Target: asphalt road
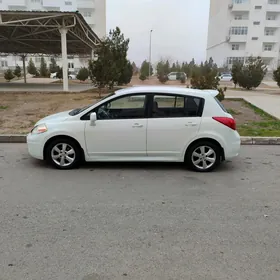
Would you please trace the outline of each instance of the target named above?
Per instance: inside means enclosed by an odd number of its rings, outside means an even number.
[[[42,163],[28,157],[25,144],[0,144],[0,280],[37,280],[41,279],[78,280],[139,279],[150,280],[224,280],[228,279],[237,280],[280,280],[280,147],[243,147],[240,158],[223,165],[216,173],[200,174],[184,170],[181,165],[111,164],[90,164],[73,171],[60,171],[51,169]]]

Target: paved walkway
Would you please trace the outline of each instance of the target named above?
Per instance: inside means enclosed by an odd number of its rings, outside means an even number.
[[[275,94],[269,94],[261,92],[255,91],[240,91],[228,90],[226,93],[226,97],[229,98],[242,98],[248,102],[258,107],[264,111],[277,118],[280,119],[280,92],[279,95]]]

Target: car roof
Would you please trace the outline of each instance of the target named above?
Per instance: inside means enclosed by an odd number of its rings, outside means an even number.
[[[215,96],[219,93],[218,92],[217,90],[206,90],[192,89],[183,87],[169,86],[132,86],[134,87],[130,87],[118,90],[115,93],[118,95],[123,95],[137,93],[156,93],[160,94],[161,93],[178,94],[185,95],[189,95],[197,97],[205,98],[209,96]]]

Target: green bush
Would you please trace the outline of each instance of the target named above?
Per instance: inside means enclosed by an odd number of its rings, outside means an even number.
[[[14,71],[14,75],[19,79],[21,76],[21,70],[20,66],[17,65]]]
[[[260,57],[255,58],[251,57],[249,57],[245,64],[241,67],[240,71],[237,74],[237,82],[239,86],[248,90],[250,90],[253,88],[257,88],[261,83],[267,71],[267,69],[264,63]]]
[[[168,80],[168,79],[167,75],[163,74],[159,74],[161,75],[158,75],[158,80],[163,84],[165,84]]]
[[[279,88],[280,86],[280,65],[273,73],[273,77],[274,81],[276,81]]]
[[[84,67],[80,69],[77,75],[77,79],[81,81],[84,81],[88,79],[89,75],[89,70],[86,68]]]
[[[8,69],[4,72],[4,75],[5,81],[6,79],[9,83],[10,81],[11,80],[15,77],[12,70]]]
[[[140,74],[139,78],[141,81],[145,81],[147,78],[147,76],[143,74]]]

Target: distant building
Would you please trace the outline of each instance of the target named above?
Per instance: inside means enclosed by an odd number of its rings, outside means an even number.
[[[4,10],[17,11],[21,10],[26,11],[79,11],[85,19],[88,24],[99,37],[102,38],[106,35],[106,0],[0,0],[0,10]],[[20,57],[10,56],[2,56],[0,59],[0,70],[4,70],[8,68],[15,68],[16,65],[22,66],[22,62]],[[68,56],[69,70],[77,70],[82,67],[88,65],[88,60],[86,59]],[[41,59],[40,57],[32,57],[32,58],[37,68],[38,66],[39,68]],[[50,57],[45,57],[46,61],[49,66],[50,63]],[[56,60],[59,66],[60,64],[60,57],[55,57]],[[28,63],[30,57],[26,59]]]
[[[260,56],[268,66],[268,70],[273,70],[279,65],[280,59],[279,53],[280,33],[280,0],[211,0],[210,9],[210,14],[208,31],[207,58],[213,57],[214,60],[219,66],[226,65],[230,67],[236,61],[244,62],[245,58],[249,56]]]

